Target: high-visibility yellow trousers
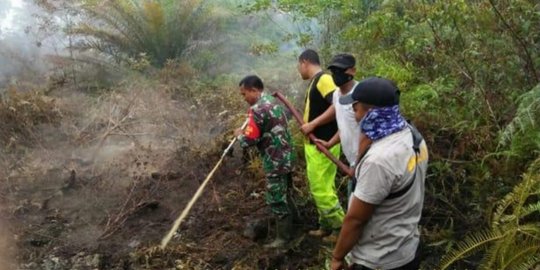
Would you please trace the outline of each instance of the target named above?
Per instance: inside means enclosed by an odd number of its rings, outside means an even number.
[[[335,181],[335,177],[337,170],[337,166],[321,152],[316,147],[314,144],[305,144],[304,146],[306,163],[307,167],[306,169],[310,192],[315,202],[319,216],[319,223],[322,229],[331,230],[339,229],[343,223],[344,213],[339,201],[336,190]],[[328,150],[336,157],[339,157],[340,153],[340,145],[338,144]]]

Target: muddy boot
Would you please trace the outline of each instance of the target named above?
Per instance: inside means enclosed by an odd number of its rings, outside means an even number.
[[[282,218],[278,218],[276,221],[276,238],[270,243],[263,246],[266,248],[283,248],[289,242],[292,237],[292,216],[290,215],[286,215],[288,216]]]
[[[288,185],[287,198],[286,196],[288,206],[291,214],[292,216],[292,223],[296,225],[304,221],[300,218],[300,213],[298,209],[294,194],[294,188],[292,182],[292,177],[293,176],[289,175],[288,180]]]
[[[311,230],[307,233],[311,236],[318,237],[320,238],[325,237],[331,234],[331,231],[330,231],[326,229],[320,228],[315,230]]]
[[[300,215],[295,201],[291,195],[288,195],[287,198],[289,208],[291,212],[291,222],[294,224],[298,224],[303,222],[303,221],[300,217]]]
[[[327,236],[323,237],[323,242],[331,244],[335,244],[336,243],[339,236],[340,230],[338,229],[339,230],[334,230]]]
[[[267,233],[268,226],[267,222],[269,221],[262,219],[255,219],[247,222],[244,230],[242,234],[245,237],[251,239],[251,240],[256,241],[265,237],[266,237]]]

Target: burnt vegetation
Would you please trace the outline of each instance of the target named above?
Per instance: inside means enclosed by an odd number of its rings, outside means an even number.
[[[296,223],[296,237],[288,251],[263,250],[270,226],[264,200],[265,181],[258,155],[236,148],[226,160],[166,249],[159,249],[159,243],[232,138],[232,130],[242,124],[247,107],[237,91],[238,80],[249,73],[262,76],[268,91],[282,91],[301,108],[305,89],[296,70],[296,56],[304,48],[317,48],[326,61],[337,52],[349,52],[359,58],[357,79],[375,75],[395,79],[402,91],[403,113],[421,129],[431,153],[421,231],[425,245],[423,269],[538,269],[540,261],[540,159],[540,3],[531,0],[483,1],[385,1],[377,0],[329,1],[142,0],[62,1],[37,0],[24,2],[31,16],[12,6],[0,11],[1,17],[13,11],[23,27],[0,31],[0,213],[0,269],[326,269],[331,247],[303,233],[316,225],[315,210],[306,187],[301,134],[291,120],[297,155],[293,184],[301,217]],[[337,184],[345,193],[345,176]]]

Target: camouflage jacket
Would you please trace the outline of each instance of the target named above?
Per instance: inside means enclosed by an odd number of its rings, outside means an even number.
[[[267,177],[273,177],[291,172],[293,159],[293,147],[291,135],[288,128],[286,115],[282,106],[274,103],[275,99],[271,96],[263,93],[258,101],[249,110],[248,114],[249,122],[242,135],[238,137],[241,146],[246,147],[256,145],[260,153],[263,163],[263,168]]]

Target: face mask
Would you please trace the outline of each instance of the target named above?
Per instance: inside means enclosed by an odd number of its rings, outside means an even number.
[[[332,72],[332,77],[335,84],[339,87],[345,84],[353,79],[353,76],[344,72],[345,71],[339,71],[335,70],[337,71]]]
[[[368,121],[366,121],[367,116],[372,112],[372,109],[369,109],[371,110],[367,111],[359,122],[360,129],[362,133],[365,133],[366,131],[366,126],[369,125]]]

